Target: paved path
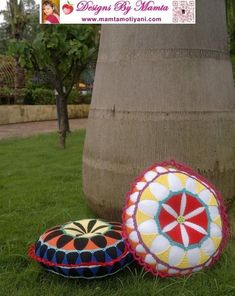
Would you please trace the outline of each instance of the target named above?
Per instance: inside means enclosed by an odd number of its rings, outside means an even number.
[[[4,125],[0,125],[0,139],[15,137],[27,137],[33,135],[52,132],[57,132],[58,128],[57,121],[40,121],[42,122],[37,122],[21,123]],[[87,124],[87,119],[71,119],[70,122],[70,129],[72,130],[81,129],[85,129]]]

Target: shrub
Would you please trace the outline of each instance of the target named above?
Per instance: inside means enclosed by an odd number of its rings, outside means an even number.
[[[90,94],[85,95],[81,96],[83,97],[83,103],[86,104],[90,104],[91,103],[92,95]]]
[[[72,90],[68,98],[68,104],[90,104],[91,100],[91,94],[87,94],[85,95],[81,94],[76,90]]]
[[[24,88],[15,90],[14,88],[0,87],[0,104],[14,104],[37,105],[55,105],[56,103],[55,95],[54,90],[46,88]],[[68,104],[90,104],[91,100],[91,94],[84,95],[79,93],[77,90],[72,90],[68,97]]]
[[[24,103],[24,99],[26,96],[28,92],[29,91],[25,88],[20,88],[22,89],[16,89],[15,92],[15,103],[18,104],[22,104]]]
[[[78,91],[76,90],[72,90],[68,97],[68,104],[81,104],[82,102],[82,98]]]
[[[0,87],[0,103],[3,104],[22,104],[24,101],[24,99],[28,91],[26,88],[17,89],[13,88],[10,88],[6,86],[2,87]]]
[[[55,105],[56,101],[55,100],[55,95],[53,90],[49,89],[39,88],[35,88],[37,89],[32,90],[32,104],[39,105]]]
[[[14,90],[15,89],[11,88],[4,86],[5,87],[0,87],[0,98],[3,99],[11,97],[14,97]]]

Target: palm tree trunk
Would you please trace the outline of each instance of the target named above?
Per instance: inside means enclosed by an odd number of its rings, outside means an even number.
[[[20,58],[16,58],[15,61],[15,88],[18,89],[23,88],[25,85],[25,78],[24,69],[20,66],[19,59]]]
[[[214,183],[227,199],[232,198],[235,194],[235,99],[231,63],[227,43],[225,2],[218,0],[197,0],[197,25],[139,25],[103,26],[92,101],[90,111],[83,158],[83,177],[84,191],[89,204],[98,215],[107,219],[120,219],[125,196],[132,181],[144,169],[153,163],[169,159],[174,159],[189,165]]]

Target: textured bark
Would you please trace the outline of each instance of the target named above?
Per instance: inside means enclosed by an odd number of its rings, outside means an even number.
[[[101,41],[96,72],[94,89],[84,150],[83,163],[83,175],[84,191],[89,204],[96,213],[103,218],[120,220],[125,197],[132,181],[144,169],[155,162],[171,159],[187,164],[209,179],[221,191],[225,198],[230,199],[235,196],[235,94],[232,75],[232,68],[227,45],[228,41],[226,26],[225,3],[220,0],[197,0],[197,25],[162,25],[102,26]]]
[[[67,100],[64,95],[63,96],[62,94],[58,96],[57,104],[58,102],[58,113],[59,131],[59,146],[63,149],[65,148],[66,144],[66,140],[67,132],[69,132],[69,123],[67,105]]]
[[[20,65],[19,60],[20,59],[16,58],[15,67],[15,87],[16,89],[20,89],[24,87],[25,87],[25,77],[24,70]]]

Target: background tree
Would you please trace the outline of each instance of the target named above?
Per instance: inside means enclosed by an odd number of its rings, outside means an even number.
[[[10,48],[10,52],[16,56],[20,56],[20,63],[23,68],[29,69],[29,67],[46,78],[56,91],[58,94],[58,100],[57,100],[59,124],[60,145],[63,149],[65,146],[66,135],[69,130],[69,126],[67,106],[67,99],[74,85],[78,81],[81,74],[86,68],[89,63],[96,58],[98,45],[97,34],[97,27],[89,25],[74,25],[66,26],[61,25],[57,26],[41,26],[39,31],[33,41],[22,40],[12,41]]]
[[[4,16],[7,20],[7,29],[11,38],[12,38],[18,41],[19,40],[23,38],[23,32],[25,28],[26,24],[26,16],[24,8],[24,4],[22,0],[18,1],[19,0],[11,0],[7,2],[7,10]],[[23,87],[25,82],[23,69],[20,66],[20,56],[15,55],[15,59],[16,63],[15,70],[15,87],[16,89],[21,88]]]
[[[0,47],[1,53],[6,53],[9,43],[10,39],[14,39],[17,41],[21,40],[24,38],[30,40],[35,32],[38,25],[38,13],[39,15],[38,7],[34,0],[8,0],[7,3],[7,9],[1,12],[4,17],[4,22],[0,28],[0,36],[2,41]],[[16,91],[24,87],[25,83],[25,79],[24,72],[20,64],[21,55],[15,55],[15,87]]]

